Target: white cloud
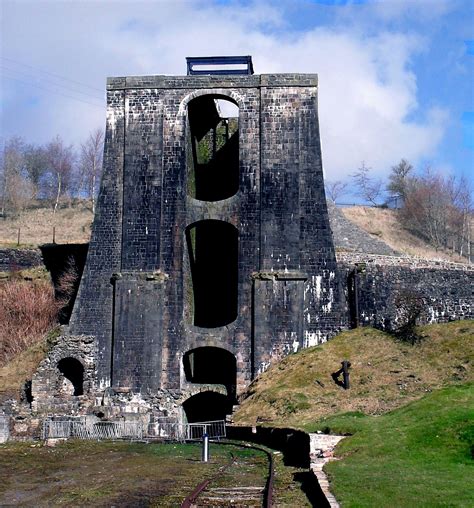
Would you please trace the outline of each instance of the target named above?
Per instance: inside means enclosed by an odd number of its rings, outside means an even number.
[[[161,74],[184,74],[186,56],[221,54],[252,54],[256,72],[318,72],[320,80],[319,104],[324,166],[327,178],[341,178],[350,173],[364,160],[381,174],[403,157],[415,162],[433,156],[443,135],[446,112],[438,108],[427,112],[424,120],[411,120],[418,107],[416,74],[410,66],[413,56],[425,48],[426,40],[419,36],[380,29],[367,36],[355,27],[316,28],[306,32],[285,32],[284,15],[275,5],[258,2],[253,7],[212,7],[206,3],[174,2],[63,2],[5,2],[3,33],[4,55],[103,89],[106,75]],[[41,104],[34,109],[22,105],[23,97],[18,87],[13,102],[8,88],[5,107],[4,134],[24,134],[27,138],[42,142],[59,132],[69,141],[80,141],[94,128],[103,124],[105,112],[65,98],[41,95]]]

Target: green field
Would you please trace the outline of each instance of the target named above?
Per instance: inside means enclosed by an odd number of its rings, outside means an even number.
[[[337,449],[337,456],[340,460],[329,463],[326,468],[331,480],[333,492],[344,507],[415,507],[439,507],[443,506],[472,507],[474,503],[474,384],[470,383],[464,385],[446,388],[432,393],[420,400],[381,416],[365,416],[358,414],[347,414],[326,419],[314,427],[340,433],[355,433],[341,442]]]

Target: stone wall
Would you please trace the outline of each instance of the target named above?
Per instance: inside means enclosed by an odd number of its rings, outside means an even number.
[[[316,75],[283,74],[255,76],[161,76],[112,78],[108,80],[108,102],[104,170],[86,266],[70,324],[72,334],[94,336],[97,349],[96,386],[139,392],[144,397],[162,391],[185,391],[189,388],[183,372],[182,358],[187,351],[202,347],[222,348],[235,356],[237,368],[237,392],[243,391],[256,374],[290,351],[326,340],[341,328],[341,296],[324,192],[318,120]],[[213,96],[230,100],[239,107],[238,191],[231,197],[216,201],[198,200],[187,194],[187,166],[189,158],[189,131],[188,104],[205,96]],[[192,321],[190,266],[193,262],[186,246],[186,236],[190,227],[208,219],[232,225],[238,232],[237,318],[223,326],[213,327],[196,326]],[[208,275],[217,286],[222,275],[217,271]]]
[[[96,347],[93,336],[74,336],[66,333],[58,337],[45,359],[41,362],[32,380],[31,391],[31,407],[34,413],[82,414],[88,411],[96,402],[95,398],[96,354]],[[69,373],[66,369],[60,369],[63,361],[69,362],[72,366]],[[80,386],[80,390],[75,389]]]
[[[345,293],[348,310],[354,312],[354,305],[358,306],[359,325],[368,325],[387,330],[393,329],[400,320],[400,312],[397,306],[397,300],[411,294],[421,298],[423,303],[423,311],[420,317],[420,323],[435,323],[474,318],[474,266],[437,260],[431,260],[403,257],[340,253],[338,257],[342,280],[345,281]],[[356,276],[357,303],[351,288],[350,278]]]
[[[41,266],[43,262],[41,252],[36,249],[20,249],[2,248],[0,251],[0,271],[8,272],[13,271],[26,269]]]

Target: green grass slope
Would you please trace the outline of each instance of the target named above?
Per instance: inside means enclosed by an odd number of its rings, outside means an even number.
[[[260,421],[273,426],[288,426],[311,430],[315,422],[326,416],[355,411],[367,414],[382,414],[420,398],[435,389],[470,381],[474,381],[473,367],[474,357],[474,321],[458,321],[452,323],[426,326],[418,330],[424,338],[422,342],[414,346],[396,340],[390,335],[368,328],[361,328],[343,333],[326,343],[290,356],[274,365],[251,385],[234,418],[235,424],[252,425]],[[343,359],[351,360],[351,387],[348,391],[335,384],[331,374],[340,368]]]
[[[416,401],[382,416],[343,415],[330,418],[320,423],[319,427],[340,432],[355,432],[354,436],[344,439],[337,448],[338,460],[325,465],[332,484],[331,489],[343,507],[437,507],[445,506],[474,507],[474,383],[466,383],[438,390]]]

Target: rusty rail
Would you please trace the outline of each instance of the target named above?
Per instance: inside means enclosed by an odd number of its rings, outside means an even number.
[[[218,473],[212,477],[198,484],[195,488],[191,493],[191,494],[187,496],[181,505],[181,508],[191,508],[198,497],[202,491],[206,489],[209,484],[223,473],[230,467],[232,466],[235,461],[235,457],[231,454],[232,459],[228,464],[219,469]]]
[[[273,504],[274,469],[272,454],[266,449],[262,447],[249,444],[231,441],[212,441],[213,444],[226,445],[230,445],[257,450],[266,454],[268,461],[268,474],[263,495],[263,508],[272,508]],[[199,483],[195,488],[185,499],[181,505],[181,508],[191,508],[199,496],[207,487],[207,486],[235,463],[235,459],[232,454],[232,459],[228,464],[220,469],[217,474],[210,478]]]

